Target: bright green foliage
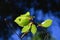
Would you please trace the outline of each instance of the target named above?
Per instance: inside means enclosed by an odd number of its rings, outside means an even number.
[[[31,27],[30,23],[29,25],[23,27],[22,32],[22,33],[29,32],[30,27],[31,29],[31,31],[33,35],[37,32],[37,29],[35,25],[33,23]]]
[[[22,17],[24,18],[19,19],[21,18],[17,18],[15,21],[18,25],[22,27],[27,25],[30,21],[28,17]]]
[[[30,27],[31,29],[31,31],[34,35],[36,33],[37,29],[35,25],[33,23],[32,27],[30,24],[29,26],[30,20],[29,18],[31,18],[30,13],[31,12],[27,12],[27,13],[17,17],[14,21],[15,22],[20,26],[23,27],[22,32],[23,33],[29,31]]]
[[[41,23],[41,26],[46,28],[50,26],[52,24],[52,20],[50,19],[49,19],[45,20],[45,21]]]
[[[27,25],[30,21],[29,17],[30,19],[30,13],[28,11],[27,13],[17,17],[14,21],[15,22],[20,26],[23,27]]]
[[[14,21],[15,22],[20,26],[23,27],[22,32],[22,33],[29,32],[29,31],[31,27],[31,31],[33,35],[36,34],[37,30],[36,25],[33,24],[33,22],[30,26],[29,22],[30,24],[30,19],[33,20],[31,19],[36,17],[35,16],[31,17],[30,14],[30,12],[26,12],[28,13],[21,15],[17,17]],[[46,20],[40,24],[41,26],[46,28],[50,26],[52,24],[52,20],[50,19],[48,19]]]
[[[28,26],[24,26],[22,30],[22,33],[27,32],[28,32],[31,26],[27,25]]]
[[[37,32],[37,29],[35,25],[33,24],[32,23],[31,31],[33,35]]]

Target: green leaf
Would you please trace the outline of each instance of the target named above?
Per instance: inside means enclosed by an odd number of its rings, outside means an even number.
[[[30,19],[30,12],[27,12],[27,13],[17,17],[14,21],[15,22],[20,26],[22,27],[27,25],[30,21],[29,17]]]
[[[52,22],[52,20],[50,19],[49,19],[45,20],[45,21],[41,23],[42,27],[48,28],[47,27],[51,26]]]
[[[27,25],[27,23],[28,25],[30,21],[28,17],[22,17],[24,18],[19,19],[21,18],[17,18],[15,21],[18,25],[22,27]]]
[[[33,35],[37,32],[37,29],[35,25],[33,23],[32,26],[31,31]]]
[[[28,26],[24,26],[22,30],[22,33],[27,32],[28,32],[31,26],[27,25]]]

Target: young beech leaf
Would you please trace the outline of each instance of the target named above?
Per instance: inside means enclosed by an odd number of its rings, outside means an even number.
[[[14,21],[15,22],[20,26],[22,27],[28,24],[30,20],[29,21],[30,16],[30,12],[27,12],[27,13],[17,17]]]
[[[22,33],[27,32],[28,32],[31,26],[27,25],[28,26],[24,26],[22,30]]]
[[[17,18],[15,21],[18,25],[22,27],[27,25],[30,21],[28,17],[22,17],[24,18],[19,19],[21,18]]]
[[[41,23],[41,26],[46,28],[50,26],[52,24],[52,20],[50,19],[49,19],[45,20],[45,21]]]
[[[33,24],[32,23],[31,31],[33,35],[37,32],[37,29],[35,25]]]

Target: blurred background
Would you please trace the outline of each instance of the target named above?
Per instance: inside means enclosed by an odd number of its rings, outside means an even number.
[[[33,21],[38,22],[40,21],[41,22],[44,20],[48,19],[52,19],[53,21],[52,25],[46,30],[50,33],[51,37],[55,38],[50,40],[60,40],[60,0],[0,0],[0,40],[21,40],[20,35],[21,35],[21,29],[15,22],[14,24],[14,19],[18,16],[27,12],[28,11],[29,11],[31,16],[36,16],[35,20]],[[31,40],[31,36],[32,36],[29,32],[22,40]],[[39,30],[40,30],[40,29],[39,28]]]

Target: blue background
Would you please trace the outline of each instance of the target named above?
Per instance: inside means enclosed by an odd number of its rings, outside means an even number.
[[[21,32],[20,28],[15,22],[14,24],[14,19],[18,16],[27,12],[28,10],[30,12],[31,16],[35,16],[36,18],[33,20],[36,22],[40,22],[47,19],[52,19],[53,21],[52,25],[46,30],[48,31],[52,34],[50,35],[57,40],[60,40],[60,7],[59,9],[60,5],[60,1],[58,0],[24,0],[26,1],[22,0],[12,0],[8,1],[8,0],[3,1],[1,0],[0,3],[0,40],[21,40],[20,38]],[[27,40],[31,40],[31,35],[29,34],[25,36],[22,40]]]

